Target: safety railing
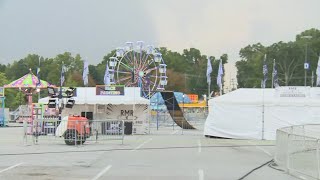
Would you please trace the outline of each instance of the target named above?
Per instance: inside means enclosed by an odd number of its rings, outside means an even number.
[[[320,179],[320,124],[310,124],[306,125],[303,125],[287,127],[277,130],[275,161],[279,166],[285,168],[286,172],[292,175],[300,177],[303,176],[308,179]]]
[[[10,115],[10,121],[16,121],[19,117],[20,113],[19,115],[20,111],[19,113],[20,107],[17,108],[17,109],[9,113]]]
[[[41,120],[34,120],[31,124],[24,120],[24,142],[27,144],[44,144],[56,142],[57,143],[62,143],[63,141],[68,145],[81,145],[87,142],[100,142],[110,140],[120,140],[123,145],[124,135],[124,130],[125,128],[123,120],[68,120],[46,119]]]
[[[155,111],[152,115],[151,113],[150,119],[151,127],[168,127],[177,126],[168,112],[168,111],[157,112]],[[189,123],[194,126],[197,127],[198,130],[199,126],[202,130],[207,116],[205,113],[184,113],[184,116]]]

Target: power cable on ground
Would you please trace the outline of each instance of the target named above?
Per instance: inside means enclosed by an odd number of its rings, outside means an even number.
[[[82,153],[99,152],[118,151],[129,151],[133,149],[131,148],[116,148],[114,149],[102,149],[88,150],[70,151],[57,151],[39,152],[20,153],[10,153],[0,154],[0,156],[8,156],[27,155],[32,155],[51,154],[70,153]],[[187,149],[198,148],[198,146],[173,146],[171,147],[160,147],[142,148],[141,148],[136,151],[149,150],[156,150],[175,149]],[[219,148],[238,147],[242,147],[261,146],[275,146],[273,145],[221,145],[219,146],[202,146],[202,148]]]
[[[270,160],[263,164],[253,169],[237,180],[242,180],[249,175],[255,171],[259,169],[273,161],[273,160],[274,159]]]

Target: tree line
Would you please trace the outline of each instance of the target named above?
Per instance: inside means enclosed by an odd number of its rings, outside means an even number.
[[[282,86],[304,86],[305,71],[304,66],[306,60],[310,65],[307,71],[307,86],[315,85],[317,64],[318,62],[320,50],[320,31],[317,29],[309,29],[297,35],[294,41],[285,42],[281,41],[273,44],[269,46],[265,46],[260,43],[249,45],[241,49],[239,53],[241,60],[236,62],[238,88],[260,88],[263,77],[262,69],[263,65],[264,55],[267,57],[266,62],[268,69],[268,79],[265,87],[270,88],[272,83],[273,61],[277,69],[279,85]],[[314,75],[312,79],[312,71]]]
[[[304,86],[304,63],[306,59],[310,64],[310,68],[307,72],[307,85],[312,85],[312,70],[315,77],[320,50],[320,31],[317,29],[309,29],[297,35],[294,41],[285,42],[281,41],[273,44],[269,46],[265,46],[260,43],[252,44],[242,48],[239,53],[241,59],[236,62],[238,88],[260,88],[263,77],[262,70],[264,55],[267,54],[268,78],[266,86],[271,88],[272,70],[274,60],[277,68],[279,81],[280,86]],[[37,67],[40,67],[40,79],[44,80],[56,85],[60,84],[60,76],[62,63],[66,66],[65,81],[64,86],[68,86],[79,87],[83,86],[82,76],[83,64],[83,59],[79,53],[73,56],[70,52],[66,52],[51,58],[45,57],[35,54],[29,54],[26,57],[8,64],[0,64],[0,86],[1,86],[19,78],[28,73],[30,68],[35,75]],[[169,50],[168,48],[162,47],[156,50],[161,52],[164,60],[167,65],[168,84],[166,90],[180,91],[186,93],[194,93],[199,95],[206,94],[208,89],[206,73],[208,56],[202,54],[200,50],[195,48],[185,49],[181,53]],[[103,83],[106,64],[109,60],[109,58],[115,55],[115,49],[105,55],[100,63],[96,65],[89,65],[89,86],[95,86]],[[6,107],[13,109],[26,102],[26,98],[22,93],[15,89],[6,89]],[[214,91],[219,91],[215,82],[217,75],[220,58],[223,64],[228,63],[228,55],[224,54],[220,56],[210,56],[212,67],[211,79],[212,81],[210,89]],[[46,93],[41,93],[42,97],[46,96]],[[36,102],[38,97],[36,94],[34,98]]]
[[[36,69],[40,67],[39,75],[41,79],[55,85],[60,85],[60,79],[62,63],[66,67],[64,87],[82,87],[83,85],[82,75],[84,58],[79,54],[73,55],[69,52],[65,52],[53,58],[49,58],[34,54],[29,54],[26,57],[8,64],[0,64],[0,87],[23,76],[31,71],[36,75]],[[200,95],[207,93],[207,80],[206,73],[208,56],[201,54],[200,50],[196,48],[184,49],[182,53],[172,51],[164,47],[157,49],[161,54],[167,66],[168,85],[166,86],[166,90],[180,91],[186,93],[194,93]],[[96,64],[97,65],[90,64],[90,59],[86,59],[89,63],[89,86],[92,86],[104,84],[104,76],[107,62],[109,61],[109,58],[115,56],[115,49],[105,55],[100,63]],[[20,105],[26,103],[27,99],[18,89],[5,88],[6,106],[12,109],[16,108]],[[215,82],[219,64],[219,59],[222,59],[223,64],[227,63],[228,59],[227,53],[219,57],[210,56],[213,72],[211,74],[212,82]],[[218,88],[215,83],[211,83],[211,90],[217,90]],[[47,96],[47,92],[41,92],[41,97]],[[38,99],[38,94],[33,96],[35,103]]]

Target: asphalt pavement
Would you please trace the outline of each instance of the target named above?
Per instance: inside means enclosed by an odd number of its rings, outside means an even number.
[[[244,140],[205,138],[200,130],[182,130],[178,128],[168,128],[162,127],[157,130],[153,128],[150,135],[132,135],[126,136],[123,144],[118,140],[112,140],[105,142],[87,142],[83,145],[79,146],[66,146],[63,141],[59,142],[41,142],[37,145],[33,145],[24,141],[21,127],[13,128],[0,128],[0,179],[5,180],[18,179],[29,180],[74,180],[97,180],[108,179],[131,180],[161,180],[165,179],[172,180],[234,180],[242,178],[248,180],[291,180],[296,178],[289,175],[284,172],[273,167],[268,162],[272,161],[275,149],[275,141]],[[260,166],[256,171],[251,171]]]

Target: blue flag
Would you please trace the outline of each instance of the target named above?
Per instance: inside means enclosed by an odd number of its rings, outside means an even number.
[[[61,73],[60,82],[60,86],[62,87],[65,80],[65,67],[66,66],[62,65]]]
[[[85,59],[84,64],[83,73],[83,77],[84,85],[87,86],[88,86],[88,80],[89,70],[88,63]]]
[[[211,62],[209,57],[208,56],[207,67],[207,71],[206,76],[207,74],[207,83],[210,84],[211,82],[211,78],[210,74],[212,73],[212,67]]]
[[[268,72],[267,64],[266,63],[267,56],[265,53],[263,64],[263,73],[264,77],[262,83],[262,88],[265,88],[266,86],[266,84]]]
[[[40,73],[40,67],[38,67],[37,70],[37,78],[38,82],[37,82],[36,86],[40,86],[41,85],[40,76],[39,71]]]
[[[104,78],[104,84],[106,85],[110,85],[110,74],[108,64],[107,62],[106,67]]]
[[[273,77],[273,83],[274,87],[279,87],[278,78],[276,66],[275,61],[274,59],[273,71],[273,75],[272,73]]]
[[[222,83],[223,69],[222,60],[220,59],[219,67],[218,71],[217,80],[217,84],[219,87],[221,91],[222,88]]]

